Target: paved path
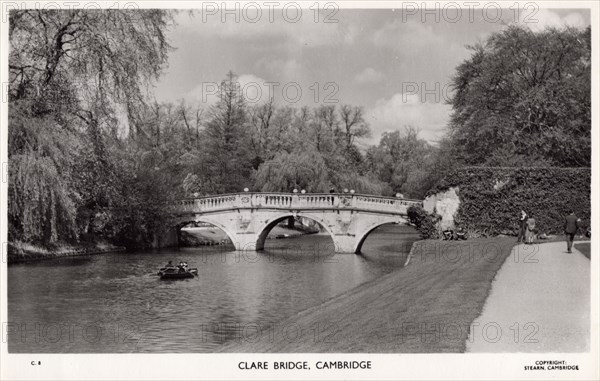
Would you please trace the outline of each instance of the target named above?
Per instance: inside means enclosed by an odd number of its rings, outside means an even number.
[[[574,248],[573,253],[568,255],[564,241],[534,245],[517,244],[497,274],[482,313],[471,325],[471,334],[467,342],[467,352],[584,352],[590,350],[590,261]]]

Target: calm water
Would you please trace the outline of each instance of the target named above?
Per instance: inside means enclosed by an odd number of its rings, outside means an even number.
[[[262,335],[286,334],[290,336],[309,331],[315,327],[277,327],[277,323],[304,309],[314,306],[361,284],[401,267],[413,241],[419,238],[411,227],[387,224],[372,233],[363,246],[363,255],[333,254],[331,239],[326,235],[311,235],[293,239],[269,240],[263,253],[237,253],[224,247],[184,248],[57,259],[8,266],[8,342],[9,352],[39,353],[124,352],[214,352],[224,344],[242,340],[253,340]],[[193,279],[170,281],[160,280],[155,272],[169,260],[184,260],[199,270],[199,276]]]

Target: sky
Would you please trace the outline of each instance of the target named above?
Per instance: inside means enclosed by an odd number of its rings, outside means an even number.
[[[475,9],[458,12],[451,8],[420,12],[415,9],[365,9],[315,10],[290,8],[258,11],[250,6],[227,12],[209,7],[195,12],[180,11],[176,16],[176,25],[168,32],[168,39],[175,49],[170,55],[169,65],[154,88],[156,100],[177,103],[183,99],[187,104],[198,104],[206,108],[215,102],[215,87],[231,69],[239,78],[241,90],[250,104],[265,102],[271,95],[277,105],[298,107],[325,104],[362,106],[373,135],[362,144],[377,144],[382,133],[412,126],[418,129],[421,137],[435,144],[444,135],[451,109],[445,102],[451,92],[448,85],[457,65],[470,57],[468,46],[483,41],[490,35],[513,23],[520,23],[536,31],[548,26],[586,28],[590,23],[589,11],[574,9],[527,9],[517,12],[511,9]]]

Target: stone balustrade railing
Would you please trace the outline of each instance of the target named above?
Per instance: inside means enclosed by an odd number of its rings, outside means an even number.
[[[244,192],[246,193],[229,194],[178,200],[171,203],[174,213],[197,213],[214,212],[235,209],[250,209],[261,208],[265,209],[322,210],[340,209],[368,211],[392,214],[406,214],[407,208],[412,205],[422,205],[422,201],[390,197],[364,195],[360,194],[349,194],[310,193],[306,194],[298,193],[262,193]]]

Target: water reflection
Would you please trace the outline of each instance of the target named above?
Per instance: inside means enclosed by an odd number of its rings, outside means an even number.
[[[222,344],[272,333],[271,327],[295,313],[319,304],[356,286],[401,267],[412,242],[418,238],[412,229],[397,225],[389,225],[374,231],[363,245],[363,255],[334,254],[331,239],[326,235],[313,235],[287,240],[269,240],[263,252],[242,253],[230,251],[221,246],[211,247],[172,249],[66,258],[8,266],[8,338],[9,352],[53,353],[106,352],[209,352],[217,350]],[[183,260],[199,270],[199,277],[176,281],[161,281],[155,272],[169,260]]]

